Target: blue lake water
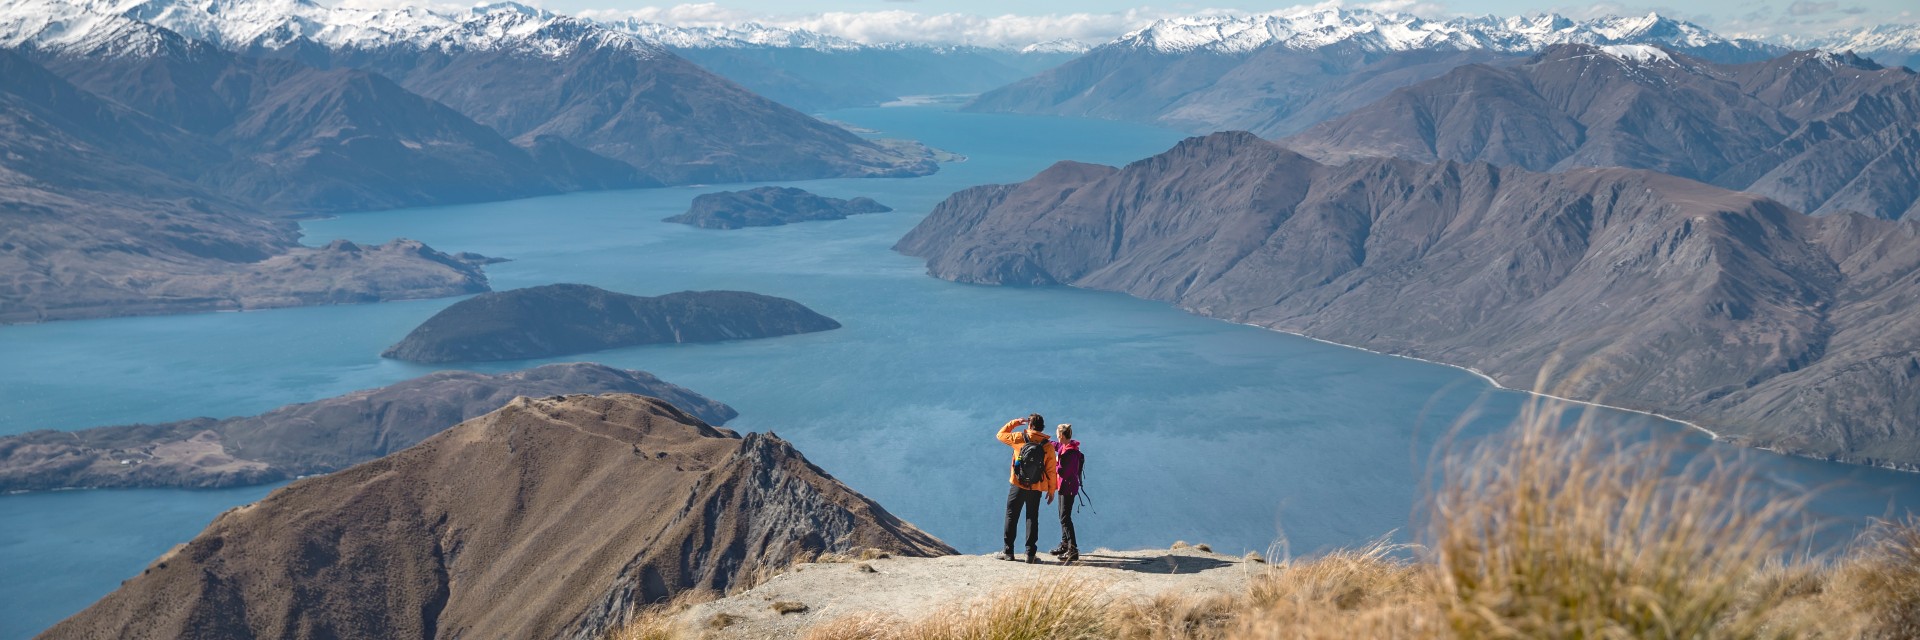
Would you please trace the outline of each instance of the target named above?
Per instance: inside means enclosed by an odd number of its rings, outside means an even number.
[[[1175,132],[1112,122],[957,113],[936,106],[840,111],[828,116],[971,156],[926,178],[798,182],[826,196],[871,196],[898,212],[782,227],[717,232],[659,222],[714,187],[591,193],[507,202],[351,215],[307,224],[310,243],[416,238],[439,248],[512,258],[488,269],[496,289],[575,281],[639,295],[726,287],[794,298],[846,325],[828,333],[722,344],[646,346],[557,359],[469,366],[494,372],[575,359],[646,370],[735,406],[738,430],[777,432],[839,478],[966,552],[998,549],[1008,451],[990,437],[1005,420],[1039,410],[1054,422],[1073,422],[1088,451],[1091,506],[1078,520],[1083,546],[1150,547],[1188,539],[1224,551],[1265,550],[1283,536],[1295,554],[1359,543],[1408,526],[1429,455],[1459,422],[1469,435],[1509,423],[1526,396],[1496,390],[1467,372],[1187,315],[1162,304],[1073,289],[1007,289],[954,284],[926,277],[920,263],[888,248],[949,192],[977,184],[1023,180],[1058,159],[1120,164],[1162,151],[1181,136]],[[379,359],[378,353],[455,298],[394,303],[0,327],[0,433],[246,414],[400,381],[436,368]],[[80,491],[0,497],[0,639],[27,637],[105,594],[168,548],[193,536],[219,511],[263,497],[268,487],[220,491]],[[1824,488],[1815,510],[1844,533],[1872,516],[1920,503],[1920,476],[1759,454],[1761,472],[1787,483]],[[1606,411],[1608,424],[1648,433],[1687,433],[1683,427],[1632,414]],[[1050,548],[1058,532],[1046,525],[1042,542]],[[1721,447],[1693,435],[1691,448]]]

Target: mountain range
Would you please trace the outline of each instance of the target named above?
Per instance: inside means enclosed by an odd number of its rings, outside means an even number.
[[[46,0],[9,0],[0,6],[0,46],[19,48],[92,91],[117,98],[139,93],[132,106],[172,107],[188,118],[244,118],[249,102],[218,108],[221,101],[266,100],[265,108],[294,107],[284,121],[257,124],[335,129],[361,120],[430,106],[444,113],[405,116],[403,126],[364,132],[401,138],[382,151],[430,147],[455,128],[468,148],[447,150],[479,166],[433,176],[482,186],[470,199],[493,198],[485,189],[530,195],[567,189],[702,182],[923,174],[937,169],[927,151],[914,145],[873,142],[749,92],[682,59],[659,45],[591,22],[506,2],[448,14],[417,8],[375,10],[329,7],[302,0],[199,0],[130,2]],[[570,172],[535,186],[539,174],[505,182],[470,170],[521,173],[530,167]],[[235,135],[236,156],[253,157],[256,138]],[[356,100],[336,100],[329,95],[356,82]],[[333,81],[284,82],[301,71]],[[360,129],[347,129],[341,136],[371,147]],[[208,49],[237,56],[245,70],[232,72],[233,61]],[[415,167],[409,159],[382,157],[396,167]],[[299,65],[269,66],[261,57]],[[215,82],[214,97],[199,97]],[[278,87],[290,95],[266,95]]]
[[[1,157],[0,264],[10,276],[0,287],[0,323],[446,296],[486,291],[480,256],[443,254],[410,241],[366,248],[353,243],[302,247],[290,216],[507,199],[582,190],[706,182],[926,174],[938,169],[933,151],[910,141],[867,139],[758,96],[647,41],[591,23],[517,5],[499,5],[450,14],[411,9],[370,12],[290,0],[218,0],[134,3],[0,0],[0,62],[8,81],[0,87]]]
[[[336,473],[298,480],[261,500],[223,513],[197,537],[165,555],[97,603],[43,633],[46,638],[171,637],[220,638],[287,637],[393,638],[486,637],[595,639],[606,637],[640,609],[691,589],[727,590],[819,554],[875,550],[905,556],[946,556],[955,550],[837,481],[772,433],[740,434],[708,425],[663,400],[624,394],[517,398],[495,411],[463,423],[404,450]]]
[[[1328,166],[1243,131],[1190,139],[1161,154],[1120,168],[1063,162],[1020,184],[980,186],[953,194],[897,245],[898,251],[927,259],[930,274],[955,281],[1007,285],[1074,285],[1169,302],[1196,313],[1371,349],[1475,368],[1504,385],[1680,417],[1746,443],[1810,456],[1920,469],[1920,331],[1920,222],[1881,220],[1848,213],[1812,217],[1769,199],[1648,171],[1583,167],[1550,174],[1474,162],[1365,158]]]
[[[1448,160],[1483,161],[1545,171],[1604,166],[1648,169],[1769,197],[1814,215],[1848,211],[1886,218],[1902,218],[1920,210],[1920,73],[1903,68],[1887,68],[1857,56],[1810,51],[1744,64],[1713,63],[1652,45],[1556,45],[1516,65],[1463,65],[1439,77],[1396,90],[1382,99],[1283,140],[1283,144],[1324,161],[1340,162],[1362,156],[1399,156],[1421,161]]]
[[[1654,45],[1689,56],[1721,63],[1757,62],[1790,52],[1786,44],[1718,35],[1700,26],[1656,14],[1576,20],[1553,14],[1506,18],[1468,17],[1439,20],[1360,9],[1330,8],[1283,15],[1194,17],[1162,20],[1093,49],[1073,61],[977,97],[967,110],[1105,118],[1156,124],[1198,133],[1243,129],[1269,138],[1288,135],[1376,100],[1399,88],[1440,76],[1463,64],[1510,65],[1555,45]],[[1899,43],[1920,43],[1920,26],[1889,26],[1873,37],[1836,37],[1791,42],[1804,47],[1876,44],[1875,52],[1903,59],[1917,48]]]

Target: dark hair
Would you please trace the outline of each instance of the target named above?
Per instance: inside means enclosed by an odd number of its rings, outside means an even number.
[[[1073,430],[1071,424],[1064,424],[1059,426],[1057,430],[1058,438],[1060,441],[1064,442],[1072,440],[1072,436]]]
[[[1044,430],[1046,423],[1043,417],[1037,413],[1032,413],[1028,418],[1028,428],[1031,430]]]

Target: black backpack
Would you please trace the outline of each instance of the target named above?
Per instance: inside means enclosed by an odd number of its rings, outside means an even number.
[[[1047,442],[1043,440],[1037,443],[1030,440],[1020,448],[1018,460],[1013,464],[1016,479],[1023,485],[1033,485],[1039,483],[1044,477],[1046,473],[1046,450]]]

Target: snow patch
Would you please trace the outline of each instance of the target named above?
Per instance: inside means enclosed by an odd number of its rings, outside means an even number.
[[[1656,46],[1640,44],[1628,44],[1626,45],[1604,45],[1599,48],[1609,55],[1620,59],[1643,64],[1648,64],[1658,62],[1672,62],[1671,56],[1664,50]]]

